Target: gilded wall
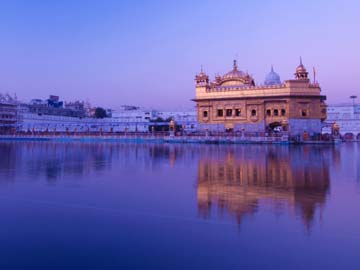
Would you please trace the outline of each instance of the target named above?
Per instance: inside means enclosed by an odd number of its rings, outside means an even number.
[[[321,95],[321,90],[317,82],[311,83],[307,76],[306,70],[301,62],[296,71],[294,80],[288,80],[283,83],[271,84],[256,86],[253,79],[247,74],[237,69],[236,61],[232,70],[222,77],[217,77],[214,82],[210,82],[208,76],[203,72],[196,76],[196,96],[194,100],[197,105],[198,123],[208,125],[221,125],[226,129],[233,129],[238,125],[262,125],[264,131],[277,125],[285,126],[285,130],[289,122],[298,123],[303,123],[295,129],[306,128],[306,120],[317,120],[322,121],[326,119],[326,104],[324,103],[325,97]],[[305,121],[288,121],[292,119],[300,119]],[[322,130],[314,130],[314,132],[319,132]]]

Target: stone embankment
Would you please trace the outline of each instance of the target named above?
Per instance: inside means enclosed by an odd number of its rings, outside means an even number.
[[[213,144],[335,144],[341,142],[341,140],[329,140],[325,141],[319,140],[308,140],[294,139],[290,138],[286,135],[280,136],[255,136],[251,137],[245,136],[190,136],[154,135],[148,134],[144,135],[132,134],[127,135],[0,135],[0,140],[13,141],[47,141],[70,142],[133,142],[144,143],[148,142],[155,143],[190,143]]]

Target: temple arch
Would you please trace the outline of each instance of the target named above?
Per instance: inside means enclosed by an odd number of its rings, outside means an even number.
[[[354,138],[354,134],[350,132],[346,133],[345,132],[344,139],[347,141],[352,141]]]

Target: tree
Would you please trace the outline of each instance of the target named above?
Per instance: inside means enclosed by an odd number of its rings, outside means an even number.
[[[105,118],[107,115],[106,110],[100,107],[97,107],[95,110],[95,118]]]

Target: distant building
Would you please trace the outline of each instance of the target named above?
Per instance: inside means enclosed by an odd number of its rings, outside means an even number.
[[[17,130],[20,132],[73,132],[81,133],[92,132],[136,132],[149,132],[149,125],[150,113],[145,112],[143,111],[125,110],[119,113],[110,109],[106,109],[107,117],[102,119],[97,119],[91,116],[91,110],[95,111],[95,108],[89,108],[89,116],[80,117],[79,113],[87,110],[83,102],[72,102],[59,105],[52,106],[60,100],[55,98],[51,98],[45,101],[41,100],[33,100],[28,104],[19,104],[18,108],[17,123]]]
[[[124,105],[125,106],[121,106],[120,110],[113,110],[112,115],[112,117],[116,119],[121,122],[149,122],[151,118],[152,119],[153,115],[153,111],[151,110],[142,109],[142,108],[134,106]]]
[[[186,111],[167,111],[146,109],[135,106],[124,105],[126,106],[122,106],[120,110],[114,110],[112,116],[117,122],[124,123],[128,123],[128,130],[132,130],[140,124],[149,126],[154,125],[154,122],[157,122],[157,125],[168,126],[168,124],[171,119],[175,121],[178,126],[181,126],[182,129],[189,131],[196,131],[197,127],[196,111],[192,110]]]
[[[311,83],[308,77],[308,73],[301,61],[295,72],[295,79],[281,82],[280,77],[272,67],[270,72],[266,77],[264,85],[256,85],[254,80],[251,75],[238,69],[236,61],[234,61],[232,70],[222,76],[216,76],[214,81],[210,81],[208,75],[202,71],[196,75],[196,96],[194,100],[197,106],[197,117],[200,129],[204,129],[221,131],[270,132],[280,128],[292,135],[302,134],[306,132],[310,134],[321,133],[322,123],[326,118],[326,111],[325,96],[321,95],[321,90],[319,84],[315,82]]]
[[[335,105],[329,105],[327,109],[327,122],[331,124],[332,123],[336,123],[339,127],[339,131],[342,136],[346,136],[347,139],[355,139],[360,140],[360,104],[337,104]],[[330,127],[323,130],[323,133],[331,133]]]
[[[46,100],[36,99],[31,100],[29,104],[25,104],[28,106],[30,112],[42,115],[66,116],[69,117],[79,117],[81,118],[86,116],[86,111],[83,102],[78,101],[74,102],[65,103],[64,107],[64,102],[59,100],[59,96],[50,95],[49,99]]]
[[[78,133],[95,132],[150,132],[153,126],[159,126],[159,130],[166,130],[169,125],[169,119],[175,119],[176,125],[187,131],[195,131],[197,127],[196,116],[196,111],[179,111],[175,112],[167,111],[160,111],[144,109],[137,106],[126,105],[121,106],[120,110],[105,109],[107,117],[100,119],[95,118],[95,112],[96,108],[79,101],[71,102],[62,102],[58,96],[51,95],[48,100],[37,99],[33,99],[28,103],[21,103],[12,105],[7,103],[2,106],[3,110],[13,110],[11,121],[11,127],[19,132],[45,132],[49,133],[64,132],[74,132]],[[10,120],[10,116],[4,114],[1,118],[6,118],[7,124]],[[158,117],[164,120],[157,123]],[[5,119],[3,119],[3,124],[5,124]]]
[[[39,114],[30,112],[27,107],[19,106],[18,121],[18,131],[21,132],[72,132],[82,133],[91,132],[120,132],[129,131],[148,132],[148,122],[124,122],[123,119],[118,119],[113,117],[109,117],[101,119],[90,117],[83,117],[83,118],[67,116]]]
[[[183,130],[190,131],[195,131],[198,129],[197,114],[195,110],[188,110],[184,111],[154,111],[154,118],[160,118],[165,120],[169,120],[171,119],[175,121],[176,125],[181,126]]]
[[[15,131],[16,130],[17,118],[17,102],[16,97],[13,97],[8,94],[4,95],[0,93],[0,134],[3,133],[10,133]]]
[[[72,110],[73,111],[78,111],[85,112],[84,102],[76,101],[74,102],[65,102],[65,108],[68,109]]]

